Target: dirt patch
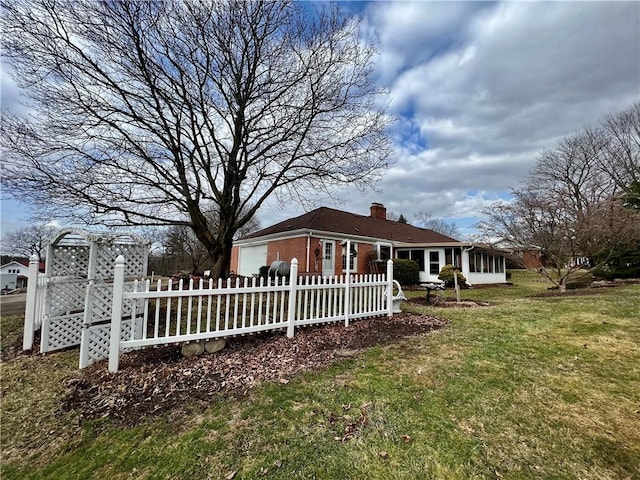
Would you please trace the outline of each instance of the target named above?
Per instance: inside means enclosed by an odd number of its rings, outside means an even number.
[[[0,362],[8,362],[22,356],[37,354],[39,350],[40,336],[41,330],[34,331],[34,350],[23,351],[23,339],[22,335],[16,338],[5,348],[0,351]]]
[[[425,306],[430,306],[442,308],[469,308],[490,306],[490,302],[467,299],[462,299],[458,303],[455,297],[442,297],[435,295],[437,296],[431,296],[427,302],[426,297],[417,297],[409,299],[408,302],[414,304]]]
[[[610,288],[632,285],[640,285],[640,279],[618,279],[620,280],[608,281],[599,281],[593,282],[590,286],[582,288],[569,288],[564,292],[560,292],[559,288],[551,288],[544,292],[533,294],[528,297],[533,298],[558,297],[579,296],[584,296],[605,293]]]
[[[186,358],[181,355],[179,347],[174,346],[146,349],[121,355],[119,373],[109,374],[104,362],[78,372],[78,376],[67,381],[68,392],[63,402],[63,411],[76,410],[83,419],[108,417],[121,424],[134,425],[147,418],[159,415],[179,405],[183,406],[211,402],[211,395],[240,395],[264,381],[276,381],[287,383],[292,376],[302,372],[316,370],[339,360],[356,355],[363,349],[375,345],[386,345],[403,338],[428,332],[445,326],[450,322],[436,317],[403,313],[390,318],[379,318],[356,321],[347,328],[339,324],[311,327],[299,329],[292,340],[281,334],[273,334],[230,338],[225,349],[215,354]]]

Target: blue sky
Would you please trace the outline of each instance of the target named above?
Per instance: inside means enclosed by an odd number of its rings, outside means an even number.
[[[335,193],[337,200],[327,199],[322,205],[339,208],[367,215],[371,201],[382,202],[389,210],[413,220],[417,212],[426,211],[459,224],[464,233],[471,233],[481,210],[497,199],[508,199],[510,188],[518,185],[543,149],[553,146],[557,140],[628,106],[640,99],[640,2],[346,2],[344,6],[363,15],[363,33],[376,41],[379,52],[374,69],[377,83],[388,90],[389,111],[399,119],[392,131],[395,161],[375,190],[361,194],[346,188]],[[273,203],[260,210],[259,219],[263,227],[305,212],[294,205],[281,206]],[[4,232],[22,226],[19,219],[28,219],[23,207],[5,200],[3,191],[1,227]],[[2,108],[13,105],[15,93],[12,82],[2,75]]]

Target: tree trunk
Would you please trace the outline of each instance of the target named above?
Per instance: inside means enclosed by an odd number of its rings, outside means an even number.
[[[221,278],[225,279],[229,277],[230,271],[231,254],[233,242],[231,238],[220,244],[218,244],[214,250],[208,250],[210,258],[213,263],[211,271],[211,276],[214,278]]]

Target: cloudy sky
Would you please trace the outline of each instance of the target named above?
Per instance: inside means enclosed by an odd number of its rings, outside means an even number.
[[[624,109],[640,99],[640,2],[446,2],[344,2],[343,7],[363,15],[363,31],[377,42],[379,52],[375,68],[377,83],[389,90],[389,110],[398,120],[392,132],[395,147],[394,164],[374,191],[362,194],[346,189],[338,192],[338,203],[329,199],[323,204],[367,215],[372,201],[384,203],[387,209],[414,221],[416,212],[429,211],[435,216],[456,222],[464,233],[471,233],[482,209],[497,199],[509,198],[509,188],[518,185],[543,149],[552,146],[561,137],[575,132],[609,114]],[[274,205],[265,207],[258,216],[263,227],[305,212],[293,206],[281,207]],[[21,227],[19,220],[27,220],[22,207],[2,199],[2,231]],[[3,105],[11,101],[12,85],[3,77]]]
[[[433,215],[457,223],[465,233],[471,233],[481,209],[498,199],[508,198],[510,189],[523,179],[540,151],[553,145],[560,137],[573,133],[611,113],[624,109],[640,99],[640,2],[371,2],[344,5],[363,14],[365,31],[376,40],[380,53],[375,65],[378,82],[389,89],[391,112],[399,118],[393,132],[395,147],[395,164],[375,191],[360,196],[351,191],[340,192],[344,203],[337,206],[356,213],[368,214],[371,201],[383,202],[389,211],[404,214],[411,222],[418,211],[431,211]],[[296,213],[289,207],[283,211],[264,210],[261,220],[266,225]]]

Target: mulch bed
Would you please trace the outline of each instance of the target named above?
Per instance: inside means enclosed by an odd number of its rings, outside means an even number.
[[[469,308],[490,306],[490,302],[467,299],[462,299],[458,303],[455,297],[441,297],[433,294],[427,302],[426,296],[410,298],[407,302],[425,306],[430,306],[442,308]]]
[[[286,383],[294,376],[302,372],[317,370],[339,360],[357,355],[362,349],[376,345],[386,345],[403,338],[428,332],[448,325],[450,321],[432,316],[404,313],[388,318],[384,317],[355,321],[346,329],[342,323],[298,329],[294,338],[289,339],[281,333],[229,338],[223,351],[194,357],[183,357],[178,346],[150,348],[121,355],[119,372],[115,374],[108,373],[105,361],[80,371],[77,377],[67,381],[68,392],[61,407],[66,411],[77,411],[82,419],[109,418],[119,424],[132,425],[140,423],[143,419],[160,415],[171,410],[175,407],[210,403],[213,396],[242,395],[262,382],[268,381]]]
[[[604,293],[610,288],[632,285],[640,285],[640,279],[618,279],[611,281],[605,281],[593,282],[589,287],[575,288],[569,288],[564,292],[560,292],[559,288],[549,288],[547,291],[530,295],[530,298],[564,297],[573,296],[586,296],[600,293]]]

